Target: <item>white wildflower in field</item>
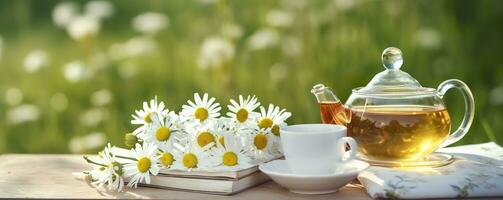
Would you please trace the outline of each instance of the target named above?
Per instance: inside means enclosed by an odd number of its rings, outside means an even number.
[[[104,145],[106,141],[106,137],[103,133],[99,132],[93,132],[89,134],[82,136],[76,136],[70,139],[68,146],[70,152],[75,153],[85,153],[86,151],[98,149]]]
[[[269,11],[266,17],[266,20],[269,25],[275,27],[286,28],[292,26],[294,21],[294,14],[290,12],[283,10],[273,10]]]
[[[276,30],[267,28],[269,29],[262,29],[257,31],[250,37],[248,42],[250,49],[255,50],[259,50],[269,48],[278,45],[280,38],[280,34]]]
[[[13,106],[17,105],[21,103],[23,99],[23,94],[21,90],[17,88],[10,88],[6,90],[5,95],[5,101],[8,105]]]
[[[86,16],[79,16],[75,18],[74,18],[66,28],[67,31],[71,38],[75,40],[81,40],[85,38],[93,37],[99,33],[100,29],[100,21],[92,17]]]
[[[116,43],[110,46],[109,50],[109,54],[112,59],[117,60],[121,60],[134,57],[145,56],[154,53],[157,49],[157,43],[152,38],[143,36],[134,37],[123,43]]]
[[[94,0],[86,3],[84,7],[84,12],[80,13],[80,7],[75,3],[71,2],[67,2],[59,3],[54,9],[52,14],[55,25],[62,28],[65,28],[67,32],[71,38],[78,41],[95,36],[99,33],[101,25],[101,21],[105,18],[111,17],[113,15],[114,9],[113,5],[107,1],[98,0]]]
[[[283,80],[287,77],[288,69],[286,65],[281,63],[275,63],[270,69],[270,76],[272,80],[278,82]]]
[[[152,35],[154,35],[169,25],[169,20],[167,16],[161,13],[151,12],[147,12],[139,15],[134,18],[132,22],[132,25],[135,30],[141,33]]]
[[[157,49],[157,45],[155,41],[153,39],[146,37],[135,37],[130,39],[125,43],[124,48],[123,50],[126,52],[127,56],[131,57],[145,55],[149,54],[153,52]]]
[[[341,11],[347,11],[352,9],[358,4],[358,0],[334,0],[335,8]]]
[[[38,107],[34,105],[25,104],[13,108],[7,111],[7,122],[11,124],[19,124],[32,121],[38,120],[40,116],[40,111]]]
[[[240,38],[243,34],[243,30],[242,29],[239,25],[235,24],[226,24],[221,27],[221,33],[224,37],[234,39]]]
[[[63,74],[65,78],[68,82],[73,82],[71,83],[78,82],[84,79],[86,75],[86,71],[85,67],[83,63],[79,61],[74,61],[69,63],[68,63],[64,66],[63,70]]]
[[[422,28],[417,31],[416,36],[416,41],[419,47],[421,47],[427,49],[435,49],[441,46],[442,40],[441,34],[436,30],[432,28]]]
[[[29,73],[33,73],[38,71],[42,68],[47,66],[48,60],[48,55],[45,51],[41,50],[34,50],[30,52],[29,52],[25,58],[24,61],[24,69]]]
[[[81,112],[80,119],[81,123],[85,126],[90,127],[95,127],[101,122],[108,118],[109,115],[108,110],[107,110],[103,108],[92,108],[82,113]]]
[[[306,6],[306,1],[304,0],[283,0],[280,2],[282,7],[284,7],[288,9],[297,10],[301,10],[305,8]]]
[[[282,53],[287,56],[289,56],[293,58],[298,57],[299,55],[302,51],[302,45],[301,41],[297,38],[292,36],[288,37],[286,37],[283,41],[281,45]]]
[[[212,37],[205,40],[202,45],[200,51],[198,59],[198,66],[203,69],[212,68],[216,68],[221,67],[232,60],[235,54],[235,48],[233,44],[229,41],[219,37]]]
[[[86,3],[84,10],[84,15],[98,19],[107,18],[112,16],[114,12],[114,8],[112,4],[108,1],[96,0],[92,1],[90,1]]]
[[[496,87],[490,90],[489,94],[489,98],[490,102],[494,105],[499,105],[503,104],[503,86],[498,86],[500,87]]]
[[[53,9],[52,16],[53,21],[56,26],[64,28],[68,26],[72,21],[74,18],[78,16],[78,6],[76,3],[72,2],[62,2],[58,4],[57,4],[55,8]]]
[[[95,106],[102,106],[106,105],[110,103],[112,99],[112,95],[110,91],[106,89],[102,89],[97,91],[92,94],[90,99],[92,104]]]

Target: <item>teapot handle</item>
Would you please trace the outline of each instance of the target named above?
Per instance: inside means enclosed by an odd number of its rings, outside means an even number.
[[[450,79],[441,83],[438,87],[437,91],[440,98],[443,98],[444,95],[449,89],[454,88],[459,89],[462,93],[464,98],[465,104],[465,113],[462,122],[457,130],[451,134],[449,136],[446,141],[443,142],[440,147],[445,147],[454,143],[458,141],[465,136],[469,129],[473,121],[474,117],[474,113],[475,105],[473,96],[471,91],[467,85],[463,82],[457,79]]]

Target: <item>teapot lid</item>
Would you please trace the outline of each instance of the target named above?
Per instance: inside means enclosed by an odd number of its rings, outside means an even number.
[[[411,76],[407,73],[399,70],[403,63],[402,53],[401,50],[395,47],[388,47],[383,51],[382,56],[382,62],[385,70],[375,75],[369,83],[364,87],[357,88],[353,91],[358,93],[371,94],[388,94],[415,93],[430,92],[435,90],[431,88],[423,88],[418,81]]]

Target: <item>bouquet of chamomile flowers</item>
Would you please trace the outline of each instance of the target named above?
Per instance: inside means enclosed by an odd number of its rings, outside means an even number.
[[[261,106],[256,97],[248,96],[246,98],[240,95],[238,101],[231,99],[226,116],[221,116],[221,107],[214,97],[209,97],[206,93],[201,97],[198,93],[194,93],[194,100],[188,100],[179,114],[166,108],[164,102],[158,102],[156,98],[143,103],[143,109],[135,111],[131,124],[139,126],[131,133],[126,134],[125,141],[130,150],[111,146],[110,142],[98,155],[90,157],[84,156],[85,160],[94,166],[92,170],[75,174],[89,181],[98,189],[115,190],[121,191],[127,181],[127,186],[136,188],[138,183],[150,183],[150,176],[159,174],[160,169],[194,171],[235,171],[248,168],[263,162],[282,156],[280,141],[280,126],[286,125],[285,121],[292,115],[285,110],[271,104],[267,107]],[[256,112],[259,107],[260,112]]]

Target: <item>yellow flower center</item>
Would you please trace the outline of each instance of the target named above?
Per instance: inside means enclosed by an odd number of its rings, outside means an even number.
[[[209,144],[210,143],[215,141],[214,135],[209,132],[206,131],[199,134],[197,138],[197,142],[200,147],[203,147]]]
[[[139,172],[144,173],[148,171],[150,169],[151,165],[151,161],[150,159],[146,157],[144,157],[140,158],[137,162],[137,167]]]
[[[238,158],[236,154],[233,152],[229,151],[225,153],[224,154],[222,158],[223,160],[223,164],[227,166],[235,166],[238,162]]]
[[[218,140],[221,145],[225,148],[225,146],[224,137],[222,136],[220,136]]]
[[[268,141],[266,135],[264,134],[260,133],[256,135],[254,139],[254,144],[258,150],[260,150],[264,149],[267,145]]]
[[[164,154],[159,158],[161,163],[165,166],[171,166],[174,160],[173,157],[174,156],[170,153],[168,152],[164,152],[166,153],[162,153]]]
[[[148,123],[151,123],[152,121],[151,116],[150,118],[151,113],[147,113],[144,117],[144,121]]]
[[[280,129],[278,125],[273,125],[271,131],[273,134],[279,137],[280,135]]]
[[[207,109],[203,108],[204,107],[200,107],[196,109],[194,113],[195,118],[201,120],[199,121],[203,121],[207,119],[209,114]]]
[[[273,125],[273,121],[269,118],[266,117],[262,118],[260,121],[259,119],[258,125],[261,129],[268,128],[269,128]]]
[[[243,108],[241,108],[236,114],[236,118],[239,122],[243,123],[244,122],[248,119],[248,114],[249,114],[247,110]]]
[[[161,128],[158,128],[155,135],[157,140],[160,141],[166,141],[168,140],[170,136],[170,132],[169,128],[163,127],[159,127]]]
[[[186,153],[185,155],[184,153],[183,160],[183,165],[188,168],[193,168],[197,167],[198,161],[198,160],[195,154],[191,153]]]

